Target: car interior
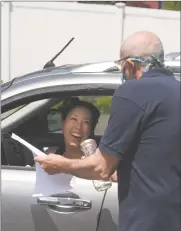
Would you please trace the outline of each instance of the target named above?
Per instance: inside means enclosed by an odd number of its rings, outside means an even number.
[[[34,162],[33,153],[27,148],[23,145],[11,138],[11,134],[14,133],[27,141],[39,149],[44,151],[48,148],[56,146],[60,148],[64,146],[64,137],[62,133],[61,126],[61,115],[60,111],[57,107],[61,106],[62,99],[58,98],[53,98],[49,99],[45,99],[25,104],[5,112],[1,116],[1,126],[2,130],[1,139],[1,165],[10,166],[34,167]],[[98,145],[108,120],[109,114],[105,115],[101,115],[99,122],[96,128],[95,135],[94,139],[95,139]],[[96,98],[97,96],[90,97],[85,95],[84,100],[88,100]]]

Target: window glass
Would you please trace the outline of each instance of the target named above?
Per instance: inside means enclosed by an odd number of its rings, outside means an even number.
[[[61,133],[62,131],[62,125],[61,127],[62,120],[60,110],[62,103],[62,101],[61,101],[57,103],[51,107],[47,115],[48,128],[48,132],[49,132],[52,133],[50,132]]]
[[[26,105],[21,105],[21,106],[14,108],[5,112],[1,114],[1,120],[2,120],[8,117],[17,111],[24,107]]]

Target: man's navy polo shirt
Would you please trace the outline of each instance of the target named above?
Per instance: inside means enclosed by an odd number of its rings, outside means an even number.
[[[119,231],[181,231],[181,160],[180,143],[181,139],[180,124],[180,82],[174,78],[173,74],[169,70],[163,69],[154,69],[144,74],[140,80],[133,80],[127,81],[116,90],[113,96],[109,122],[99,146],[100,150],[108,154],[117,156],[120,160],[118,167],[118,192],[120,209],[119,222]]]

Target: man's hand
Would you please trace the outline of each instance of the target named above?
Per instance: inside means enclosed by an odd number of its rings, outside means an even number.
[[[112,176],[111,175],[111,179],[113,182],[117,182],[118,180],[117,176],[117,172],[116,170]]]
[[[53,174],[64,173],[64,171],[66,167],[66,161],[67,159],[59,155],[53,154],[48,154],[50,155],[42,156],[38,156],[34,158],[35,162],[37,162],[39,163],[41,168],[45,170],[44,171],[48,173],[49,174]]]

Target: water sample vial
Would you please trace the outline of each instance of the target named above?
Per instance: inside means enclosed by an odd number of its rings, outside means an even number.
[[[93,139],[87,139],[83,141],[80,145],[81,149],[86,157],[87,157],[91,155],[95,154],[97,147],[96,141]],[[94,180],[93,179],[93,184],[96,190],[99,191],[103,191],[111,187],[112,186],[112,182],[110,179],[110,181]]]

